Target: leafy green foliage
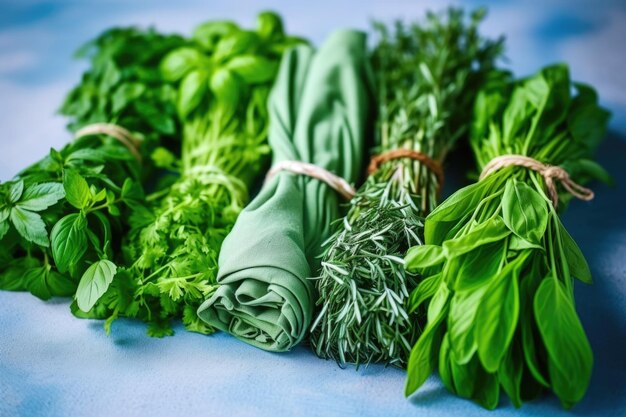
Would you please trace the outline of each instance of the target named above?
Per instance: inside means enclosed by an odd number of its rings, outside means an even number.
[[[126,147],[113,138],[91,136],[81,138],[69,144],[59,151],[52,149],[49,155],[21,172],[14,180],[0,184],[0,288],[12,290],[28,290],[39,298],[46,299],[55,296],[73,296],[80,281],[89,269],[89,264],[110,258],[119,249],[120,241],[119,236],[127,225],[124,219],[128,216],[128,206],[138,206],[143,199],[143,192],[139,183],[139,168],[137,162]]]
[[[370,176],[351,201],[349,213],[337,226],[338,231],[326,242],[321,275],[317,280],[320,310],[312,328],[311,340],[317,354],[322,357],[333,358],[341,364],[351,362],[358,364],[380,361],[400,366],[405,365],[420,330],[418,319],[425,311],[418,306],[426,299],[422,296],[413,299],[414,308],[406,308],[411,293],[417,286],[432,297],[439,283],[434,278],[421,282],[418,275],[406,273],[402,259],[409,247],[423,243],[423,217],[436,206],[438,186],[436,176],[420,162],[405,158],[383,163],[378,171]],[[421,151],[440,163],[457,140],[469,131],[471,115],[466,111],[472,104],[478,88],[492,70],[496,59],[502,51],[502,42],[487,40],[478,35],[478,26],[484,15],[479,10],[468,18],[461,10],[451,9],[443,15],[429,14],[425,23],[406,25],[400,22],[391,27],[378,23],[375,27],[379,40],[371,56],[378,88],[379,112],[377,131],[379,147],[375,150],[381,153],[400,148]],[[414,350],[419,357],[409,364],[410,369],[421,369],[420,364],[427,364],[430,370],[434,365],[432,354],[439,332],[431,330]],[[443,251],[430,247],[410,258],[428,268],[443,261]]]
[[[152,154],[157,165],[178,171],[179,175],[175,182],[147,197],[148,207],[136,205],[130,216],[131,227],[123,242],[124,269],[120,268],[105,292],[98,290],[84,304],[92,306],[92,317],[100,315],[107,317],[107,329],[116,317],[135,317],[150,323],[149,334],[159,337],[173,333],[168,324],[174,319],[182,319],[188,330],[209,334],[214,331],[196,316],[198,305],[214,291],[219,250],[222,242],[248,198],[248,189],[266,164],[269,154],[267,142],[267,100],[282,51],[298,40],[287,37],[282,31],[282,24],[271,25],[278,32],[264,33],[242,29],[230,22],[207,22],[194,31],[193,39],[170,51],[157,63],[161,74],[173,91],[177,122],[182,126],[182,148],[179,161],[170,151],[160,148]],[[263,23],[267,19],[280,23],[278,16],[265,13],[259,18]]]
[[[180,124],[176,116],[175,98],[176,92],[159,70],[159,62],[171,50],[185,46],[189,42],[180,36],[160,34],[153,29],[143,30],[132,28],[114,28],[106,31],[95,39],[88,42],[77,52],[76,57],[90,60],[90,67],[83,75],[80,83],[69,92],[60,110],[61,114],[70,117],[69,129],[74,131],[93,123],[113,123],[125,128],[142,141],[140,151],[143,155],[142,177],[147,180],[153,174],[150,156],[158,147],[164,147],[176,153],[180,151]]]
[[[487,408],[496,408],[500,385],[516,406],[538,395],[546,388],[551,388],[567,409],[583,398],[590,379],[593,359],[590,347],[574,306],[573,277],[591,283],[591,272],[579,248],[565,229],[546,194],[543,178],[537,173],[522,167],[507,167],[493,173],[481,181],[458,191],[430,214],[425,221],[425,247],[409,249],[406,259],[408,271],[422,274],[426,280],[437,280],[449,290],[450,310],[443,320],[429,316],[424,330],[413,349],[406,387],[408,395],[419,388],[433,368],[433,363],[424,363],[417,347],[442,343],[437,353],[440,372],[447,387],[460,396],[472,399]],[[480,170],[494,157],[506,154],[525,155],[545,163],[567,167],[594,167],[590,169],[572,169],[569,174],[577,183],[595,175],[599,180],[607,177],[596,163],[580,162],[588,161],[606,129],[608,113],[598,105],[596,95],[589,87],[572,83],[566,65],[555,65],[544,69],[532,77],[514,82],[503,74],[495,76],[476,100],[471,142]],[[436,295],[429,288],[420,285],[411,294],[409,306],[435,302]],[[569,197],[562,193],[560,208]],[[431,340],[438,330],[438,339]]]

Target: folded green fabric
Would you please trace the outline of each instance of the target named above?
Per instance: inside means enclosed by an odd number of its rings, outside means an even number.
[[[282,171],[268,181],[257,196],[239,216],[233,229],[224,241],[219,258],[218,290],[198,309],[199,317],[214,327],[231,333],[245,342],[269,351],[287,351],[303,339],[310,325],[315,299],[314,285],[308,278],[317,273],[320,266],[321,243],[329,236],[332,222],[340,216],[341,196],[319,180]],[[273,149],[273,162],[296,160],[312,163],[328,170],[353,183],[362,175],[364,151],[369,144],[365,137],[373,130],[371,125],[373,108],[372,79],[368,60],[365,34],[354,31],[340,31],[333,34],[316,53],[309,46],[300,46],[286,53],[269,101],[270,122],[269,141]]]

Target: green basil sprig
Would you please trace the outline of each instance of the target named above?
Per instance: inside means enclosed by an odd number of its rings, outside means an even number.
[[[446,387],[460,396],[470,398],[489,409],[497,407],[501,386],[516,407],[549,388],[558,396],[564,407],[569,408],[583,397],[589,383],[593,361],[591,349],[574,307],[573,278],[591,284],[591,273],[582,253],[563,225],[546,191],[545,180],[541,174],[525,167],[508,166],[490,174],[480,181],[456,192],[429,215],[425,223],[425,245],[409,249],[405,259],[407,269],[422,276],[423,280],[410,296],[410,310],[421,309],[427,311],[427,323],[410,356],[406,389],[407,395],[418,389],[436,366]],[[562,166],[576,183],[592,178],[607,179],[606,172],[589,158],[605,133],[609,114],[599,106],[596,94],[589,86],[571,82],[566,65],[555,65],[542,70],[534,76],[514,82],[499,76],[477,97],[470,143],[481,170],[495,157],[510,154],[527,156],[546,164]],[[566,192],[561,192],[559,209],[572,197]]]

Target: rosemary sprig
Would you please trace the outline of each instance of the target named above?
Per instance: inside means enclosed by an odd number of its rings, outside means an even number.
[[[338,230],[325,244],[321,275],[317,279],[320,311],[311,329],[311,343],[319,356],[337,360],[340,364],[380,362],[403,366],[419,333],[419,312],[408,311],[406,304],[409,294],[419,281],[419,277],[405,272],[403,258],[408,247],[422,243],[423,217],[435,207],[439,186],[436,175],[420,162],[407,158],[386,161],[371,175],[353,198],[348,215],[338,223]],[[468,18],[462,10],[452,8],[441,14],[428,13],[425,23],[406,25],[398,21],[391,29],[381,23],[375,23],[375,30],[381,39],[371,55],[378,89],[379,111],[377,131],[380,153],[400,148],[418,151],[441,163],[457,139],[467,133],[475,92],[494,68],[494,61],[503,51],[503,40],[486,40],[478,35],[478,27],[486,13],[483,9],[473,12]]]

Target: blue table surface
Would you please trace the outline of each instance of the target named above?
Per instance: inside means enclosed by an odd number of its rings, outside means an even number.
[[[177,324],[175,336],[157,340],[146,336],[144,324],[130,320],[117,320],[107,338],[100,321],[78,320],[69,313],[69,299],[42,302],[29,294],[0,292],[0,417],[27,416],[176,416],[180,415],[333,416],[456,416],[495,415],[470,402],[450,395],[435,375],[409,400],[403,397],[404,371],[375,365],[359,369],[341,369],[333,362],[319,359],[304,345],[287,354],[269,354],[244,344],[223,333],[207,336],[189,333]],[[621,1],[600,0],[591,8],[583,1],[508,2],[487,1],[492,10],[485,27],[489,33],[507,32],[511,65],[518,73],[528,73],[539,66],[562,58],[570,61],[574,75],[597,86],[604,103],[613,111],[612,132],[597,156],[617,180],[614,188],[595,183],[596,199],[588,203],[574,201],[564,216],[564,223],[587,257],[596,283],[576,286],[577,307],[595,354],[594,374],[586,397],[570,411],[564,411],[551,394],[516,409],[504,398],[496,415],[535,416],[626,416],[626,228],[625,200],[626,192],[626,59],[622,43],[626,36],[626,8]],[[155,23],[159,28],[189,32],[189,27],[205,18],[228,17],[251,23],[255,11],[269,7],[284,13],[290,31],[304,34],[319,42],[335,26],[367,27],[367,18],[419,15],[427,5],[439,7],[439,2],[383,1],[320,1],[306,4],[273,0],[257,2],[194,1],[175,3],[158,0],[148,2],[94,1],[89,3],[36,0],[0,2],[0,181],[10,178],[20,167],[39,158],[49,146],[58,146],[69,140],[63,129],[63,120],[51,116],[69,87],[76,82],[82,67],[69,63],[70,51],[109,25]],[[471,167],[471,158],[457,153],[448,184],[448,193],[463,183],[462,166]]]

